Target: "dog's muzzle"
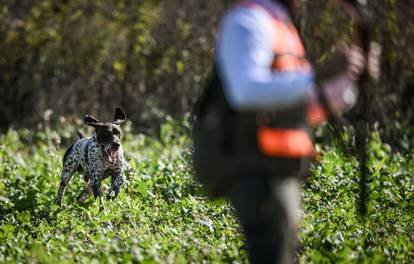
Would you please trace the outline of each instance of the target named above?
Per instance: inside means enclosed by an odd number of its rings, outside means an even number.
[[[111,142],[113,143],[106,144],[104,147],[104,151],[106,155],[109,162],[109,163],[114,164],[117,162],[119,150],[120,148],[120,144],[116,142]]]

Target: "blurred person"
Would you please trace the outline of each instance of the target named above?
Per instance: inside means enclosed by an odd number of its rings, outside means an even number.
[[[251,263],[289,263],[293,261],[300,204],[300,179],[305,177],[315,154],[308,128],[324,123],[328,112],[324,106],[329,105],[331,112],[342,112],[352,107],[357,99],[357,91],[354,84],[367,65],[361,49],[356,46],[338,45],[336,52],[321,70],[315,73],[307,59],[305,50],[291,17],[300,16],[303,0],[248,0],[238,2],[222,20],[216,48],[216,64],[210,81],[197,106],[193,131],[194,149],[193,162],[196,175],[212,197],[224,196],[230,199],[236,210],[245,235]],[[380,50],[378,46],[373,46],[372,62],[368,71],[374,79],[379,76],[378,61]]]

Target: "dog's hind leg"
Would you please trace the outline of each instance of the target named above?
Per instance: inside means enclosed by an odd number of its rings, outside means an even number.
[[[76,171],[78,168],[79,164],[77,158],[73,156],[69,155],[67,155],[67,156],[64,160],[63,168],[61,176],[61,180],[59,188],[55,201],[56,204],[61,205],[63,196],[70,181],[73,175]]]

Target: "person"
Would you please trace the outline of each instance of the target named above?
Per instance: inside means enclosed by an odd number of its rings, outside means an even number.
[[[216,48],[216,64],[211,79],[197,107],[193,131],[194,149],[193,163],[196,176],[206,188],[207,192],[213,197],[224,196],[230,199],[235,208],[245,235],[251,263],[288,263],[292,261],[295,247],[297,226],[299,219],[298,211],[300,206],[300,179],[308,173],[311,161],[315,155],[312,141],[308,131],[310,126],[315,126],[324,122],[327,116],[327,110],[320,100],[322,94],[333,112],[345,111],[355,104],[357,93],[354,82],[365,68],[366,61],[360,48],[353,46],[338,45],[337,52],[320,72],[315,73],[307,59],[304,47],[292,20],[300,11],[302,0],[245,0],[237,3],[222,20]],[[375,66],[372,75],[378,74],[378,61]]]

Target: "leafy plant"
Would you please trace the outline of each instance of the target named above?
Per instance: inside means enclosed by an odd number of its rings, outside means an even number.
[[[53,204],[60,178],[61,160],[65,149],[60,142],[71,143],[76,137],[76,125],[67,126],[68,120],[62,120],[61,128],[52,129],[45,123],[37,131],[21,130],[10,130],[0,137],[0,262],[9,263],[102,263],[247,263],[246,245],[232,207],[226,200],[209,201],[200,186],[194,179],[190,164],[189,122],[168,118],[160,129],[160,138],[132,133],[130,123],[123,128],[126,133],[123,145],[131,166],[127,174],[128,182],[115,201],[106,203],[108,209],[103,213],[99,213],[99,203],[89,200],[85,206],[80,206],[75,202],[82,186],[82,179],[75,175],[65,196],[62,209]],[[369,183],[371,199],[369,206],[370,213],[365,221],[357,217],[356,208],[358,193],[356,161],[343,155],[332,147],[320,148],[321,157],[314,167],[312,176],[304,185],[303,201],[304,205],[301,233],[302,246],[299,252],[302,263],[377,263],[386,262],[411,263],[414,258],[414,190],[412,177],[414,168],[413,153],[405,155],[393,154],[376,134],[371,142],[370,165],[373,180]],[[106,181],[103,188],[109,188]]]

